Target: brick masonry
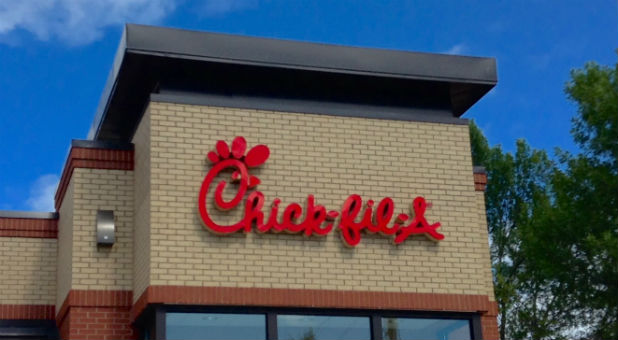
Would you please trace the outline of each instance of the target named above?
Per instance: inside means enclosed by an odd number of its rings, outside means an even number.
[[[56,320],[62,339],[137,339],[137,333],[133,328],[129,319],[131,302],[132,302],[131,291],[119,291],[71,290],[59,311]]]
[[[135,264],[134,299],[138,299],[151,286],[274,289],[320,291],[351,291],[361,294],[376,292],[411,294],[436,294],[440,296],[479,295],[494,303],[483,195],[486,176],[473,174],[467,126],[302,114],[151,102],[135,134],[136,155],[145,165],[136,177],[136,206],[141,205],[136,215],[149,217],[137,221],[142,246],[135,245]],[[333,233],[325,238],[304,238],[298,235],[249,233],[221,237],[205,231],[199,220],[196,207],[197,191],[210,165],[204,157],[219,138],[229,143],[237,135],[245,136],[249,145],[266,144],[271,150],[271,156],[264,166],[253,170],[263,182],[259,187],[269,201],[277,197],[285,204],[304,200],[308,194],[315,194],[317,203],[336,210],[349,194],[356,193],[367,199],[379,200],[387,195],[395,200],[396,212],[409,212],[410,200],[416,196],[423,196],[434,205],[426,215],[430,221],[441,221],[446,239],[438,244],[419,238],[410,239],[396,248],[384,237],[364,234],[362,243],[355,249],[347,249]],[[213,213],[219,222],[233,223],[240,218],[240,210],[224,213]],[[483,316],[483,326],[489,338],[496,316],[488,312]]]
[[[58,254],[56,308],[63,302],[70,289],[94,288],[99,289],[124,289],[132,283],[132,265],[133,183],[134,151],[76,147],[72,147],[66,162],[55,196],[55,206],[60,215],[58,239]],[[97,209],[115,210],[119,241],[113,248],[97,248],[95,240],[95,217]]]
[[[468,127],[463,125],[411,122],[186,105],[152,102],[140,125],[148,124],[149,133],[142,136],[144,145],[150,145],[149,194],[150,227],[148,236],[151,248],[135,254],[135,258],[148,259],[149,273],[136,278],[135,288],[134,297],[139,297],[146,286],[204,286],[375,291],[421,293],[486,295],[493,301],[493,287],[488,265],[489,252],[484,208],[477,203],[470,150]],[[200,222],[196,205],[199,187],[210,166],[205,156],[219,139],[229,142],[238,135],[244,136],[250,145],[267,144],[272,154],[263,166],[252,170],[262,181],[258,189],[264,193],[267,203],[278,196],[284,206],[292,202],[301,202],[310,194],[314,194],[317,203],[338,210],[347,196],[354,193],[362,195],[363,200],[393,197],[397,212],[409,213],[411,200],[416,196],[423,196],[434,205],[426,214],[429,221],[441,221],[446,239],[438,244],[421,237],[413,238],[396,247],[384,236],[364,234],[361,244],[355,249],[345,248],[335,232],[324,238],[304,238],[298,235],[249,233],[221,237],[206,231]],[[221,223],[233,223],[240,218],[242,209],[228,212],[214,212],[214,218]]]
[[[63,324],[59,326],[59,331],[61,339],[81,339],[104,340],[122,340],[137,339],[137,334],[129,323],[129,310],[125,307],[73,307],[65,319]]]
[[[58,230],[58,219],[26,218],[14,218],[0,217],[0,237],[15,237],[38,238],[56,238]]]
[[[490,313],[481,316],[481,320],[483,339],[488,340],[496,340],[500,339],[499,329],[497,322],[497,305],[495,308],[495,313]]]
[[[56,259],[57,243],[55,238],[9,237],[0,237],[0,305],[54,305],[56,292]]]
[[[55,320],[55,305],[38,305],[16,304],[0,304],[0,320]]]
[[[60,229],[58,240],[60,246],[58,270],[58,290],[56,304],[58,309],[70,290],[131,290],[133,281],[133,201],[133,172],[124,170],[80,168],[74,168],[60,211]],[[96,243],[96,210],[113,210],[116,230],[116,243],[111,247],[98,247]]]
[[[497,338],[496,309],[491,278],[483,193],[487,178],[472,172],[467,126],[410,122],[185,105],[154,102],[150,105],[134,136],[135,151],[94,149],[73,147],[67,160],[56,197],[60,220],[43,222],[0,221],[3,257],[20,259],[0,262],[0,270],[14,276],[27,275],[21,282],[34,282],[30,287],[0,278],[4,306],[0,304],[0,317],[15,316],[49,319],[55,312],[62,338],[135,338],[130,322],[149,303],[244,305],[456,311],[481,313],[484,338]],[[350,193],[360,194],[364,200],[393,197],[397,212],[409,212],[412,198],[423,195],[434,206],[425,214],[430,222],[441,221],[446,240],[435,244],[420,236],[395,247],[386,237],[366,234],[357,249],[346,249],[334,232],[325,238],[305,238],[299,235],[250,233],[220,237],[206,231],[199,221],[196,204],[199,187],[210,165],[204,157],[218,139],[230,142],[236,135],[246,136],[249,145],[268,144],[272,155],[263,167],[251,170],[263,180],[259,188],[269,202],[276,197],[286,203],[300,202],[313,193],[318,203],[336,211]],[[95,216],[98,209],[115,210],[118,242],[111,248],[97,248],[95,240]],[[241,212],[214,213],[219,222],[235,222]]]
[[[134,165],[133,158],[134,154],[132,150],[118,150],[72,147],[65,164],[55,197],[55,209],[59,210],[64,198],[66,190],[75,168],[107,169],[126,170],[132,170]]]
[[[151,207],[151,191],[150,178],[151,168],[150,129],[150,121],[148,109],[142,118],[142,122],[137,129],[133,139],[136,163],[134,170],[134,184],[135,188],[134,201],[134,214],[135,218],[134,227],[133,279],[133,288],[134,292],[142,292],[150,282],[150,269],[151,239],[150,235]]]
[[[57,289],[55,298],[56,310],[59,310],[66,296],[70,290],[72,282],[73,260],[73,200],[74,182],[70,181],[65,192],[65,196],[60,206],[59,213],[59,223],[57,261],[57,276],[56,274]]]
[[[481,173],[474,173],[474,177],[475,189],[477,191],[485,191],[487,183],[487,174],[483,172]]]
[[[71,179],[74,183],[73,195],[72,280],[71,289],[86,290],[132,290],[133,252],[133,226],[134,222],[133,211],[133,171],[76,168]],[[98,247],[96,243],[96,232],[95,227],[97,210],[110,210],[114,211],[116,234],[116,243],[111,247]]]
[[[134,339],[136,335],[128,320],[131,301],[133,258],[133,187],[133,150],[114,150],[79,148],[73,146],[58,189],[56,204],[59,208],[58,259],[58,287],[56,295],[56,319],[62,339]],[[97,247],[95,231],[96,210],[114,210],[117,241],[112,247]]]

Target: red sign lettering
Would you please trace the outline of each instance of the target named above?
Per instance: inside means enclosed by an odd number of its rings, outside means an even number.
[[[217,234],[228,234],[240,231],[250,232],[253,227],[260,233],[271,232],[283,232],[298,234],[324,236],[331,232],[335,224],[335,220],[340,216],[338,226],[345,244],[352,247],[361,242],[362,232],[377,233],[387,236],[394,236],[394,244],[401,244],[411,235],[422,234],[435,241],[444,240],[444,235],[437,232],[440,223],[429,224],[424,215],[429,205],[423,197],[416,197],[412,203],[413,218],[406,214],[399,214],[393,220],[395,208],[392,198],[383,198],[374,208],[374,201],[368,200],[364,206],[361,197],[355,194],[351,195],[346,199],[340,212],[327,209],[323,206],[315,203],[314,195],[309,195],[304,209],[297,203],[292,203],[285,207],[279,219],[281,199],[274,199],[267,216],[264,211],[264,195],[259,191],[252,191],[245,201],[243,218],[235,224],[221,225],[213,220],[208,211],[207,196],[216,177],[224,170],[233,169],[231,180],[237,183],[236,195],[227,202],[222,196],[227,183],[224,179],[216,185],[214,193],[214,206],[221,210],[229,210],[239,207],[243,198],[249,189],[253,189],[261,183],[258,177],[250,175],[249,168],[256,167],[262,164],[268,159],[270,152],[266,145],[258,145],[252,148],[245,154],[247,141],[242,137],[236,137],[233,141],[230,149],[225,141],[216,142],[216,151],[210,151],[206,157],[214,164],[205,177],[199,193],[198,206],[201,219],[207,229]]]

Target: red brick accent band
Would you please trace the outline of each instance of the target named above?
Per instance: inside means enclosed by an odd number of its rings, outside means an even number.
[[[475,190],[478,191],[485,191],[486,187],[488,181],[486,173],[474,173]]]
[[[497,303],[489,300],[487,296],[479,295],[379,292],[289,289],[257,288],[206,287],[165,286],[149,286],[136,302],[131,311],[131,321],[135,320],[149,304],[157,303],[178,304],[228,306],[255,306],[362,309],[393,310],[473,312],[482,314],[481,320],[485,339],[497,338],[497,330],[496,317],[498,313]]]
[[[0,217],[0,237],[15,237],[38,238],[57,238],[58,228],[58,219],[26,218],[14,218]]]
[[[68,294],[59,310],[56,319],[58,324],[60,324],[70,308],[75,307],[132,307],[132,292],[119,290],[120,291],[95,290],[71,290]]]
[[[67,296],[55,319],[62,339],[135,339],[137,334],[131,326],[130,313],[130,308],[132,304],[132,291],[71,290]]]
[[[54,320],[55,316],[55,305],[24,305],[4,304],[0,304],[0,320]]]
[[[61,204],[74,169],[79,168],[104,169],[123,170],[134,170],[134,150],[128,150],[102,149],[92,148],[72,147],[64,167],[63,171],[55,197],[55,207],[58,211]]]

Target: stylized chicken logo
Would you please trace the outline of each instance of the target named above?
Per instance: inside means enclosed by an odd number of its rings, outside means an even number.
[[[234,166],[240,168],[232,173],[232,181],[247,181],[248,188],[253,188],[262,182],[255,176],[248,176],[248,168],[256,167],[264,163],[268,158],[270,154],[269,148],[264,145],[257,145],[250,149],[245,157],[246,143],[245,137],[237,137],[232,141],[231,151],[226,142],[222,140],[217,141],[216,146],[216,151],[210,151],[207,156],[210,161],[216,165],[222,166],[222,163],[225,167]],[[243,174],[247,175],[247,178],[243,178]]]

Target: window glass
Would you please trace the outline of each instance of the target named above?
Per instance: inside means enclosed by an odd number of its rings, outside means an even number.
[[[282,340],[329,340],[346,339],[367,340],[371,338],[370,325],[369,317],[329,316],[301,315],[277,315],[278,338]]]
[[[221,340],[238,339],[266,339],[266,318],[264,314],[236,314],[214,313],[166,313],[166,335],[167,339],[185,339],[189,340],[194,339],[217,339]]]
[[[410,318],[382,318],[383,340],[467,340],[471,339],[470,320],[445,319]]]

